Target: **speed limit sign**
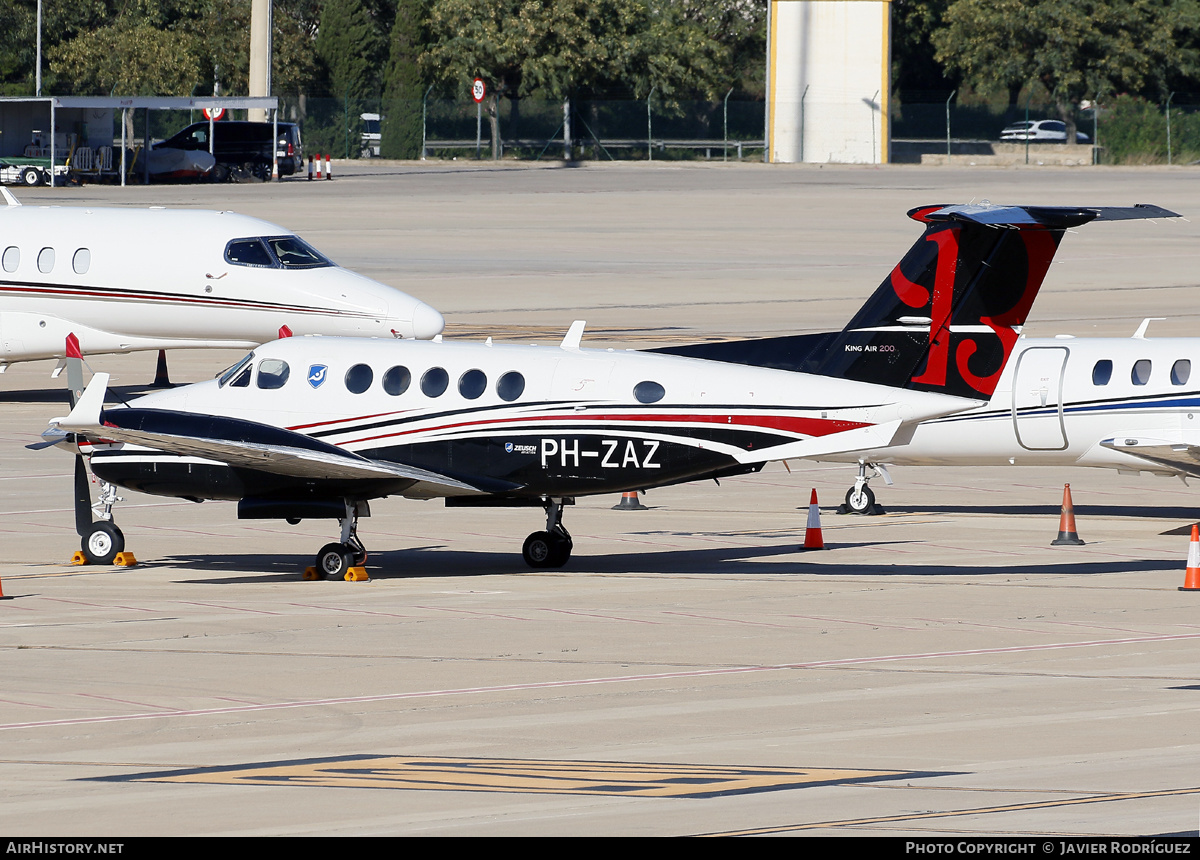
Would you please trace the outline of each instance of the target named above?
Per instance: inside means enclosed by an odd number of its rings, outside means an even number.
[[[485,97],[486,89],[484,81],[479,78],[475,78],[472,87],[472,94],[473,100],[477,103],[481,103]]]

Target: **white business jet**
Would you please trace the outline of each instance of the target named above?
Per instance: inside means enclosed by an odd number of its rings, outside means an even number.
[[[370,500],[393,495],[422,499],[442,496],[451,505],[538,506],[546,510],[546,527],[525,539],[522,555],[531,567],[562,566],[571,555],[572,541],[562,522],[563,507],[582,495],[612,493],[758,471],[769,461],[884,450],[910,437],[920,423],[965,413],[984,404],[994,390],[1065,229],[1091,220],[1170,216],[1165,210],[934,206],[909,213],[926,226],[924,234],[842,333],[723,344],[726,359],[681,354],[686,348],[645,352],[581,349],[583,322],[574,323],[559,347],[294,337],[263,345],[213,380],[149,395],[119,407],[104,407],[108,375],[97,372],[67,418],[54,419],[40,446],[60,444],[77,451],[77,523],[85,556],[107,563],[125,546],[112,517],[113,485],[190,500],[239,500],[239,518],[338,519],[342,537],[319,551],[316,568],[324,576],[338,576],[367,557],[356,530]],[[105,483],[97,521],[93,519],[82,458]]]
[[[431,338],[442,331],[444,323],[439,311],[404,293],[338,266],[286,228],[232,212],[194,210],[23,206],[4,188],[7,205],[0,207],[0,373],[12,362],[65,357],[65,337],[73,332],[83,355],[151,350],[216,347],[249,348],[277,337],[283,327],[295,334]]]
[[[1200,477],[1200,338],[1146,338],[1148,318],[1130,338],[1075,338],[1068,336],[1020,340],[989,402],[955,416],[922,422],[903,445],[891,445],[852,454],[819,459],[859,463],[861,482],[847,492],[846,506],[857,513],[869,512],[876,502],[866,480],[880,474],[888,481],[887,465],[1000,465],[1085,466],[1114,469],[1122,473],[1147,472],[1164,476]]]

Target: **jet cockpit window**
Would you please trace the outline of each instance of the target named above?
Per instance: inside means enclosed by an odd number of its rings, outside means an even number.
[[[1171,381],[1173,385],[1181,386],[1186,385],[1190,377],[1190,360],[1185,359],[1181,359],[1176,361],[1172,367],[1171,374]]]
[[[227,244],[225,252],[225,260],[233,265],[274,268],[277,264],[263,241],[257,238],[232,240]]]
[[[1113,361],[1104,359],[1096,362],[1092,374],[1092,380],[1094,385],[1099,386],[1105,386],[1110,382],[1113,369]]]
[[[258,388],[270,390],[282,388],[286,383],[290,374],[290,366],[283,360],[266,358],[260,363],[256,383]]]
[[[1132,383],[1139,386],[1148,384],[1150,378],[1152,363],[1150,359],[1143,359],[1135,362],[1132,369],[1131,376]]]
[[[230,379],[254,359],[255,354],[252,352],[235,364],[219,375],[218,380],[219,387],[223,387],[228,383]]]
[[[350,368],[345,375],[345,384],[347,388],[351,393],[358,394],[364,393],[370,386],[373,380],[373,372],[370,366],[365,364],[357,364]]]
[[[333,263],[314,248],[296,236],[268,237],[266,242],[281,266],[288,269],[303,269],[334,266]]]

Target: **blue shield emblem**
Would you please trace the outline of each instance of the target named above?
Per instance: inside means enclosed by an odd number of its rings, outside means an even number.
[[[325,380],[328,369],[326,365],[312,365],[309,370],[307,380],[311,387],[316,388],[321,386]]]
[[[504,446],[506,453],[511,453],[513,450],[513,443],[507,441]]]

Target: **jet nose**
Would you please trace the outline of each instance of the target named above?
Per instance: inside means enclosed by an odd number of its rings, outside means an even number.
[[[413,312],[412,319],[413,336],[418,339],[431,339],[444,331],[445,321],[441,313],[432,307],[424,303],[418,303]]]

